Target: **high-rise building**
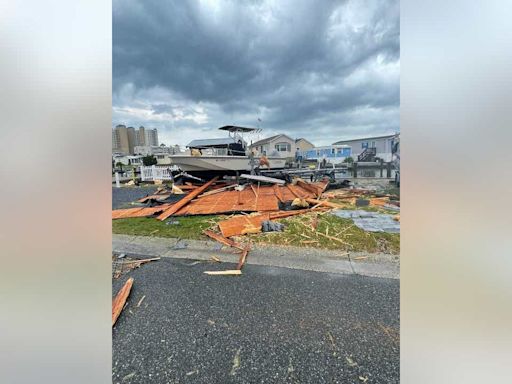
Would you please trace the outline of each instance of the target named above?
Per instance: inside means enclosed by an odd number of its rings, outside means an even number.
[[[120,141],[118,132],[116,129],[112,129],[112,153],[117,152],[119,151]]]
[[[129,143],[128,132],[126,126],[122,125],[117,125],[113,132],[113,141],[112,145],[116,152],[121,152],[126,154],[130,154],[130,148]]]
[[[146,145],[153,146],[158,146],[158,135],[156,127],[155,129],[149,129],[145,130],[145,137]]]
[[[134,147],[138,144],[136,143],[137,137],[137,132],[136,132],[134,127],[128,127],[127,130],[129,153],[130,154],[134,154]]]
[[[147,130],[141,125],[137,131],[134,127],[127,127],[124,125],[117,125],[112,132],[112,151],[132,155],[136,146],[158,146],[158,136],[157,129],[149,129]]]
[[[140,126],[137,135],[138,140],[137,145],[140,146],[146,146],[146,141],[145,128],[142,126]]]

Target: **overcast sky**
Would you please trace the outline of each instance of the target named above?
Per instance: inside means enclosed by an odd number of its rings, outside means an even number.
[[[192,139],[222,137],[226,134],[215,129],[224,125],[259,126],[264,130],[252,140],[284,132],[293,138],[304,137],[317,145],[327,145],[341,139],[399,132],[400,29],[398,1],[327,1],[246,1],[200,0],[196,1],[134,0],[113,0],[113,126],[120,124],[158,128],[160,142],[185,145]]]

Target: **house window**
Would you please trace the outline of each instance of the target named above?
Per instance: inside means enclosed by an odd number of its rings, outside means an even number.
[[[364,149],[368,148],[368,142],[362,142],[362,149]]]
[[[278,143],[275,145],[275,149],[279,152],[291,152],[291,145],[288,143]]]
[[[376,143],[377,142],[373,141],[371,143],[371,148],[376,148]]]
[[[335,155],[335,148],[331,148],[331,154],[334,155]]]

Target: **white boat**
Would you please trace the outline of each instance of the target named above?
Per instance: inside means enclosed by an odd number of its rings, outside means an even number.
[[[251,156],[248,150],[247,144],[240,133],[257,131],[256,129],[236,126],[225,126],[218,129],[230,132],[227,138],[213,139],[194,140],[187,145],[188,153],[169,156],[170,163],[189,173],[206,172],[235,172],[248,171],[260,165],[258,157]],[[270,165],[270,169],[281,169],[285,167],[286,159],[276,156],[271,156],[266,158]],[[268,169],[264,165],[261,169]]]

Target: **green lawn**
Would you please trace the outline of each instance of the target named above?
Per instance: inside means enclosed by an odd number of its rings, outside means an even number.
[[[255,243],[261,243],[305,247],[312,247],[328,249],[357,251],[380,252],[398,254],[400,249],[400,234],[365,232],[354,225],[351,219],[344,219],[328,214],[319,215],[312,213],[301,215],[279,220],[286,228],[283,232],[278,232],[255,234],[243,236],[245,240],[250,240]],[[123,234],[190,239],[204,239],[203,230],[209,228],[215,229],[217,222],[228,216],[200,216],[178,217],[174,219],[180,223],[175,225],[169,225],[154,218],[132,218],[112,220],[113,233]],[[318,217],[317,231],[313,230],[311,224],[314,217]],[[337,241],[318,234],[319,232],[342,241]]]
[[[312,213],[278,220],[285,225],[285,231],[249,235],[252,241],[259,243],[296,246],[301,247],[312,247],[337,250],[377,252],[383,252],[397,255],[400,251],[400,234],[367,232],[355,226],[351,219],[344,219],[328,214],[318,215],[318,223],[316,231],[312,228],[312,223],[316,214]],[[322,237],[319,233],[326,235]]]
[[[115,234],[123,234],[162,237],[168,237],[188,239],[199,239],[203,238],[202,231],[210,227],[214,226],[216,222],[225,218],[224,216],[191,216],[187,217],[178,217],[173,219],[179,223],[166,225],[166,221],[161,221],[154,218],[131,218],[112,220],[112,232]]]

